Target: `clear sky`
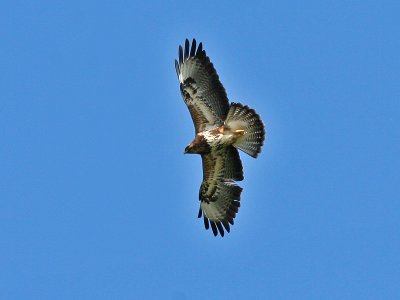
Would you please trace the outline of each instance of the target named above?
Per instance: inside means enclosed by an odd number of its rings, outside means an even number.
[[[0,16],[0,299],[377,299],[400,299],[400,3],[396,1],[160,1],[12,1],[2,2]],[[242,154],[245,175],[242,205],[230,234],[215,238],[197,217],[199,188],[202,177],[200,157],[182,153],[194,135],[193,123],[180,94],[174,66],[179,44],[192,37],[202,42],[216,69],[231,101],[242,102],[256,109],[267,126],[267,140],[260,156],[257,160]]]

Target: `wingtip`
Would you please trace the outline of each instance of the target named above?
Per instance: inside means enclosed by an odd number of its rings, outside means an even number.
[[[209,228],[209,222],[208,218],[204,216],[203,220],[204,218],[204,225],[206,230],[210,229]]]
[[[222,224],[225,228],[225,229],[229,234],[230,230],[230,226],[227,220],[223,220],[222,223]]]
[[[196,52],[196,41],[193,37],[192,44],[190,52],[190,57],[194,57]]]
[[[181,45],[179,45],[179,49],[178,53],[179,59],[179,64],[182,64],[183,62],[183,50]]]
[[[211,227],[213,232],[214,236],[217,236],[218,234],[217,226],[216,226],[215,222],[210,220]]]
[[[200,41],[197,48],[197,42],[195,38],[192,39],[192,43],[191,44],[188,38],[186,38],[185,41],[184,46],[180,45],[179,44],[179,49],[178,54],[179,60],[178,58],[179,65],[182,65],[189,57],[193,57],[197,55],[201,55],[206,53],[203,49],[202,44]]]
[[[184,58],[186,60],[188,59],[189,55],[189,50],[190,44],[188,39],[186,37],[185,43]]]
[[[217,227],[219,232],[222,238],[224,236],[224,232],[221,222],[216,222]]]
[[[202,42],[200,42],[198,47],[197,50],[196,55],[200,55],[202,53],[203,49]]]
[[[175,58],[175,67],[178,78],[179,77],[180,69],[180,67],[178,62]]]

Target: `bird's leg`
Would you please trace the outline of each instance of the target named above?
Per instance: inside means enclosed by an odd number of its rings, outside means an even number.
[[[244,135],[245,131],[246,130],[239,129],[234,131],[236,132],[235,133],[239,135],[240,136]]]

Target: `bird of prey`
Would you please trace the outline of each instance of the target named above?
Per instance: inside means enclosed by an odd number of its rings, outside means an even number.
[[[208,230],[211,225],[214,236],[220,235],[224,237],[224,229],[230,233],[230,224],[234,225],[234,219],[240,206],[240,199],[242,188],[234,182],[244,180],[242,164],[237,148],[255,158],[260,153],[265,137],[265,131],[263,123],[255,110],[239,103],[230,103],[225,90],[214,67],[200,42],[197,48],[195,38],[191,44],[187,38],[183,49],[181,45],[178,52],[179,58],[175,62],[176,71],[179,81],[181,94],[190,112],[195,128],[195,138],[184,150],[184,154],[200,154],[202,159],[203,177],[199,193],[200,206],[198,215],[199,219],[203,216],[205,228]]]

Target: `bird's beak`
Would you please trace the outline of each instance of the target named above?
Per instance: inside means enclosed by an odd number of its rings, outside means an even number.
[[[191,148],[191,144],[190,144],[185,148],[184,153],[185,154],[191,153],[190,152]]]

